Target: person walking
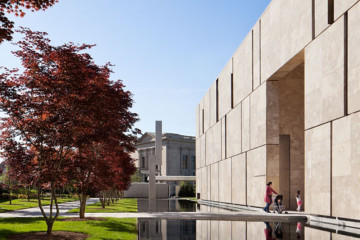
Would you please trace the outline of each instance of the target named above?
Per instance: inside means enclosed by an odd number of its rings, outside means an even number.
[[[279,194],[274,190],[273,190],[271,186],[272,186],[272,182],[269,182],[265,185],[267,185],[266,190],[266,194],[264,200],[266,202],[266,206],[263,209],[264,211],[270,213],[269,208],[272,203],[272,193]]]
[[[300,212],[302,203],[300,191],[298,189],[296,197],[297,204],[298,208],[297,206],[297,211]]]

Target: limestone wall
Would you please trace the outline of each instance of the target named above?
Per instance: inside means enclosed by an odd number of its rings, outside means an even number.
[[[360,116],[360,46],[360,0],[311,0],[273,0],[226,64],[196,108],[197,162],[197,189],[201,199],[262,207],[266,181],[272,181],[275,189],[287,194],[290,208],[295,208],[296,204],[293,199],[298,189],[302,192],[306,209],[308,213],[354,218],[360,215],[360,207],[354,203],[360,192],[359,176],[354,169],[359,169],[360,155]],[[280,135],[288,135],[290,140],[290,160],[285,165],[280,158]],[[348,204],[343,204],[339,199],[345,195]],[[286,179],[288,184],[279,184]]]

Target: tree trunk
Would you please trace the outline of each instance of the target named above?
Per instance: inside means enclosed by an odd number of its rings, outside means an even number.
[[[85,218],[85,214],[86,206],[87,195],[85,193],[81,193],[80,198],[80,205],[79,218],[81,219]]]
[[[47,235],[51,235],[52,233],[52,232],[54,221],[50,221],[46,222],[47,224]]]
[[[30,198],[31,192],[30,186],[27,190],[27,198],[28,202],[30,202]]]
[[[56,194],[55,191],[54,186],[51,182],[51,192],[50,209],[49,216],[47,216],[43,208],[41,200],[42,193],[41,189],[41,185],[39,182],[38,187],[38,202],[40,210],[46,222],[47,226],[47,235],[51,235],[54,222],[58,218],[59,214],[59,206],[57,200]],[[55,202],[56,212],[54,217],[53,215],[53,205]]]
[[[104,207],[105,209],[105,193],[106,192],[102,191],[99,193],[99,198],[103,209]]]

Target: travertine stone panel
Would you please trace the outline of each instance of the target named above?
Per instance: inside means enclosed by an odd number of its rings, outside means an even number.
[[[232,167],[232,163],[231,158],[227,159],[219,162],[219,200],[220,202],[224,202],[231,203],[232,191]]]
[[[202,189],[201,191],[202,182],[202,178],[201,173],[202,175],[202,169],[197,169],[196,172],[196,193],[201,193]]]
[[[213,158],[214,156],[213,162],[216,162],[221,160],[222,143],[221,138],[222,140],[221,125],[221,121],[220,121],[212,128],[213,134],[214,140],[213,138],[214,143],[213,148]]]
[[[238,104],[247,96],[251,93],[252,89],[252,36],[251,32],[250,32],[236,51],[233,56],[233,77],[234,101],[234,105]]]
[[[331,233],[331,238],[328,239],[335,240],[357,240],[360,238],[356,237],[355,237],[343,235],[341,233],[337,234],[335,233]]]
[[[253,92],[250,96],[250,128],[251,136],[250,134],[251,149],[266,144],[266,114],[267,110],[266,105],[266,84],[263,84]]]
[[[211,165],[211,200],[214,201],[219,201],[219,167],[218,163],[215,163]]]
[[[227,156],[228,157],[230,157],[235,155],[241,153],[241,104],[238,104],[227,116],[227,121],[226,137],[227,139],[226,144],[227,152],[226,150]]]
[[[196,149],[195,147],[196,151],[196,169],[200,169],[198,168],[202,167],[201,164],[201,152],[200,148],[201,144],[201,140],[202,139],[198,138],[196,140]]]
[[[241,204],[246,205],[246,153],[245,153],[232,157],[232,174],[231,172],[232,180],[232,184],[231,182],[232,190],[232,203],[237,204]]]
[[[308,227],[307,226],[304,230],[304,239],[310,239],[323,240],[327,240],[332,239],[331,237],[331,233],[329,232]]]
[[[305,129],[310,128],[343,116],[344,112],[344,18],[341,18],[330,27],[310,44],[309,44],[305,50]]]
[[[214,81],[214,82],[211,86],[209,92],[210,90],[210,111],[209,115],[210,123],[209,127],[211,128],[216,122],[216,81]],[[221,101],[219,98],[219,102]]]
[[[203,122],[204,120],[204,125],[203,134],[205,134],[208,130],[210,127],[210,90],[208,90],[205,95],[203,99],[201,104],[203,105],[204,113]]]
[[[221,160],[221,121],[220,121],[215,125],[210,129],[210,130],[206,132],[206,164],[211,164],[220,160]]]
[[[267,226],[263,223],[265,222],[247,222],[247,240],[257,240],[262,239],[264,236],[264,230],[266,227]],[[261,238],[260,237],[261,235]]]
[[[196,220],[197,224],[197,226],[195,227],[197,227],[196,231],[198,234],[198,222],[200,225],[200,237],[198,239],[198,236],[197,234],[197,239],[203,240],[201,239],[209,239],[208,234],[208,230],[209,232],[208,227],[209,223],[208,222],[210,221],[204,220]]]
[[[232,239],[232,225],[231,221],[219,221],[219,239]]]
[[[242,124],[241,131],[242,137],[241,141],[242,147],[242,152],[247,151],[250,149],[250,97],[248,97],[243,100],[241,105],[242,109],[242,113],[241,115],[242,119],[241,124]]]
[[[264,146],[247,152],[247,204],[253,206],[260,206],[264,205],[264,199],[266,183],[266,146]]]
[[[209,165],[205,168],[207,169],[207,200],[211,200],[211,186],[212,176],[211,165]]]
[[[221,119],[226,113],[230,111],[231,107],[231,83],[232,63],[232,59],[230,59],[220,74],[218,78],[219,98],[219,119]]]
[[[280,174],[279,167],[279,146],[277,145],[267,145],[266,148],[267,153],[266,158],[267,159],[266,166],[266,182],[272,181],[271,182],[273,183],[272,187],[277,191],[279,192],[279,177],[280,179],[279,172]]]
[[[360,37],[360,27],[359,29],[360,21],[360,3],[356,4],[349,12],[348,19],[348,112],[352,113],[360,110],[360,77],[359,79],[360,71],[360,49],[359,45]]]
[[[266,119],[266,143],[269,144],[279,144],[279,89],[278,91],[279,85],[279,81],[268,81],[266,84],[267,89],[266,90],[266,97],[267,101],[266,106],[267,104],[266,112],[267,110]]]
[[[328,21],[328,0],[315,0],[315,36],[317,36],[329,26]]]
[[[214,221],[210,221],[210,240],[219,240],[222,238],[219,238],[219,221],[213,220]]]
[[[332,211],[334,216],[348,218],[358,218],[360,215],[360,205],[357,196],[360,196],[360,176],[359,172],[360,166],[360,113],[356,113],[340,119],[333,122],[333,137],[332,148],[333,152],[332,157],[333,164],[332,171],[332,184],[333,182],[332,191]]]
[[[253,30],[253,89],[256,89],[260,84],[260,22],[258,22],[254,25]]]
[[[200,134],[200,104],[197,104],[195,112],[196,120],[196,139],[199,138]]]
[[[204,233],[202,228],[202,224],[200,220],[197,220],[196,223],[196,239],[204,239]]]
[[[334,0],[334,19],[336,19],[338,18],[351,8],[355,3],[359,1],[360,0]]]
[[[209,196],[208,179],[208,172],[209,167],[203,167],[205,168],[201,168],[201,199],[209,200]],[[198,179],[198,176],[197,177]]]
[[[197,155],[197,162],[199,158],[200,161],[200,167],[204,167],[206,164],[206,134],[205,134],[200,137],[200,156],[198,157]]]
[[[313,214],[330,215],[330,160],[330,123],[328,123],[306,131],[305,134],[305,189],[306,195],[304,196],[306,204],[306,212]]]
[[[235,240],[246,240],[246,222],[237,221],[233,221],[232,224],[232,239]]]
[[[225,117],[221,119],[221,125],[222,123],[221,130],[221,150],[222,154],[221,155],[221,159],[223,160],[227,158],[226,153],[226,128],[227,122],[226,115]]]
[[[312,0],[294,0],[290,1],[274,0],[262,17],[261,22],[261,81],[264,82],[282,66],[287,62],[309,43],[312,39]]]

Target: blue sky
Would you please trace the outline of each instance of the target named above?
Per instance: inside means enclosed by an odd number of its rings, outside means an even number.
[[[112,79],[123,79],[127,89],[133,93],[134,105],[132,111],[138,113],[141,119],[135,126],[144,131],[154,131],[155,125],[155,120],[163,120],[163,131],[195,136],[195,109],[200,100],[267,6],[271,0],[229,0],[225,1],[215,0],[147,0],[59,0],[59,3],[44,12],[29,13],[23,18],[10,17],[16,22],[16,26],[25,26],[37,31],[47,31],[54,45],[68,42],[98,44],[90,53],[97,64],[102,65],[109,61],[114,65]],[[19,67],[20,63],[9,51],[17,49],[9,43],[2,43],[0,47],[0,66]],[[15,41],[20,37],[15,35]]]

